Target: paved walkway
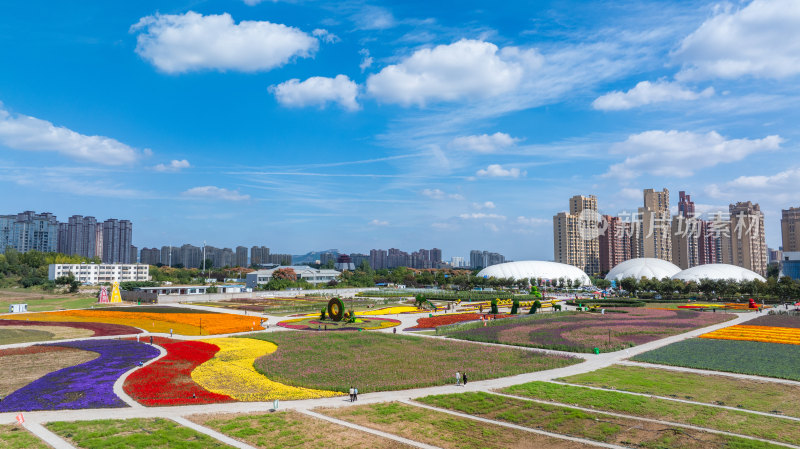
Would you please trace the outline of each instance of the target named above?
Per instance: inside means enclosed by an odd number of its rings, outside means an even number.
[[[753,313],[746,313],[726,322],[655,341],[621,351],[598,354],[577,354],[586,360],[571,366],[550,370],[523,374],[497,379],[470,382],[467,386],[448,385],[407,390],[379,392],[359,395],[358,404],[397,401],[409,401],[422,396],[470,391],[488,391],[531,381],[548,381],[554,379],[588,372],[611,365],[638,354],[721,328],[741,323],[760,316]],[[120,419],[162,417],[179,422],[189,415],[208,413],[250,413],[268,411],[272,406],[272,402],[237,402],[231,403],[168,407],[147,407],[135,406],[127,408],[29,412],[25,414],[27,427],[42,438],[60,439],[45,429],[40,424],[52,421],[76,421],[102,419]],[[328,398],[281,402],[282,408],[292,409],[308,414],[310,410],[319,407],[340,407],[354,405],[345,397]],[[1,413],[0,423],[13,422],[16,414],[12,413]],[[413,315],[397,315],[403,318],[416,321],[419,316]],[[203,336],[204,339],[223,336]],[[185,339],[195,339],[198,337],[185,337]],[[209,428],[204,433],[211,435]]]

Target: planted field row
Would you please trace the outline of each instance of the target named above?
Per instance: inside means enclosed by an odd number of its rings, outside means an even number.
[[[800,417],[800,392],[795,386],[771,382],[742,379],[722,375],[700,374],[670,370],[621,365],[614,365],[600,370],[559,379],[569,383],[688,400],[770,413],[776,413]]]
[[[480,323],[441,329],[441,333],[449,337],[467,340],[577,352],[591,352],[595,347],[603,351],[614,351],[715,324],[734,318],[728,314],[711,314],[692,311],[677,310],[635,309],[617,309],[625,313],[608,313],[604,314],[590,313],[558,313],[542,317],[528,317],[502,322],[493,322],[491,326],[482,326]]]
[[[740,437],[729,436],[644,421],[633,418],[625,418],[608,415],[598,411],[589,412],[564,406],[539,403],[480,392],[429,396],[417,400],[420,402],[432,406],[456,411],[483,418],[506,422],[535,429],[541,429],[549,432],[629,447],[682,448],[688,449],[729,447],[742,448],[777,448],[782,446],[748,440]]]
[[[714,407],[684,403],[611,391],[605,391],[545,382],[532,382],[506,388],[501,391],[509,394],[566,404],[578,404],[583,407],[635,416],[674,422],[767,439],[778,442],[793,444],[800,444],[800,428],[795,421]]]
[[[796,345],[746,341],[703,339],[686,340],[635,356],[632,360],[643,362],[754,375],[781,378],[800,381],[800,351]]]
[[[747,341],[800,345],[800,328],[790,328],[765,326],[735,325],[701,335],[700,338]]]

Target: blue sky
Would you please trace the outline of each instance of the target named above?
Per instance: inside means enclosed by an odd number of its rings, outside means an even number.
[[[0,202],[3,214],[29,210],[54,212],[62,219],[78,214],[132,219],[137,247],[206,242],[212,246],[265,245],[277,252],[297,253],[334,247],[347,252],[367,252],[371,248],[442,248],[445,258],[467,255],[470,249],[489,249],[513,259],[552,259],[552,218],[576,194],[597,194],[601,212],[614,214],[638,208],[644,188],[669,188],[675,205],[679,189],[690,193],[701,211],[725,209],[731,201],[759,202],[766,215],[768,246],[780,245],[780,209],[800,205],[798,146],[800,55],[800,1],[711,2],[571,1],[506,2],[230,1],[176,2],[11,2],[0,18]]]

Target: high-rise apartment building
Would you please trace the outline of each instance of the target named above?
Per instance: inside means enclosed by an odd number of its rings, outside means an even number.
[[[270,253],[270,248],[263,246],[253,246],[250,250],[250,264],[255,265],[268,264],[269,257]]]
[[[96,256],[97,221],[94,217],[88,216],[74,215],[69,218],[67,223],[59,223],[59,252],[70,255],[78,255],[83,257],[92,258]]]
[[[235,254],[235,265],[239,267],[249,267],[248,260],[248,248],[243,246],[237,246]]]
[[[137,264],[138,262],[138,248],[134,245],[130,245],[129,255],[130,259],[128,262],[130,264]]]
[[[102,261],[107,264],[122,263],[129,263],[131,259],[132,223],[128,220],[108,219],[102,223],[103,235],[103,242]]]
[[[153,265],[157,265],[161,263],[161,251],[157,248],[142,248],[140,252],[140,263],[144,264]]]
[[[800,207],[791,207],[788,209],[782,210],[781,227],[782,237],[782,251],[787,252],[796,252],[800,251]]]
[[[388,254],[386,250],[378,249],[371,249],[369,259],[371,268],[375,270],[384,269],[388,268],[387,264]]]
[[[729,205],[730,219],[730,263],[753,271],[766,277],[767,261],[767,250],[764,229],[764,216],[758,204],[747,201]]]
[[[479,268],[483,268],[505,262],[505,257],[498,253],[479,250],[470,250],[470,267],[475,269]]]
[[[58,250],[59,223],[53,214],[46,212],[39,214],[32,211],[27,211],[14,215],[6,215],[0,216],[0,253],[4,253],[8,247],[21,252],[36,250],[42,252],[54,252]]]
[[[600,217],[597,206],[597,199],[594,195],[586,196],[576,195],[569,199],[570,211],[556,214],[553,218],[554,244],[554,257],[557,262],[568,264],[580,268],[590,275],[597,275],[600,271],[600,257],[599,234]]]
[[[607,215],[603,215],[603,219],[607,226],[605,231],[600,232],[598,239],[599,253],[599,267],[600,273],[608,273],[613,267],[630,258],[630,236],[627,231],[631,227],[626,227],[621,218]]]
[[[641,228],[640,241],[641,253],[640,257],[655,258],[672,261],[671,217],[669,207],[669,191],[665,188],[660,192],[649,189],[644,189],[644,207],[639,208],[639,218],[641,222]]]
[[[370,256],[365,254],[357,253],[351,253],[349,256],[355,268],[359,268],[363,263],[365,260],[369,265]]]

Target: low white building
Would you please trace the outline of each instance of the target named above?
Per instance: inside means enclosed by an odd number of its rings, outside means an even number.
[[[54,280],[62,276],[66,276],[72,273],[76,280],[83,284],[94,284],[133,281],[147,281],[151,280],[148,264],[104,264],[83,263],[79,264],[50,264],[48,276],[49,280]]]
[[[246,281],[246,286],[253,289],[260,285],[266,284],[272,280],[273,273],[277,270],[290,268],[296,273],[298,281],[301,279],[314,285],[331,282],[331,280],[335,280],[342,274],[339,271],[330,269],[317,269],[307,266],[281,266],[275,268],[255,271],[247,274]]]

